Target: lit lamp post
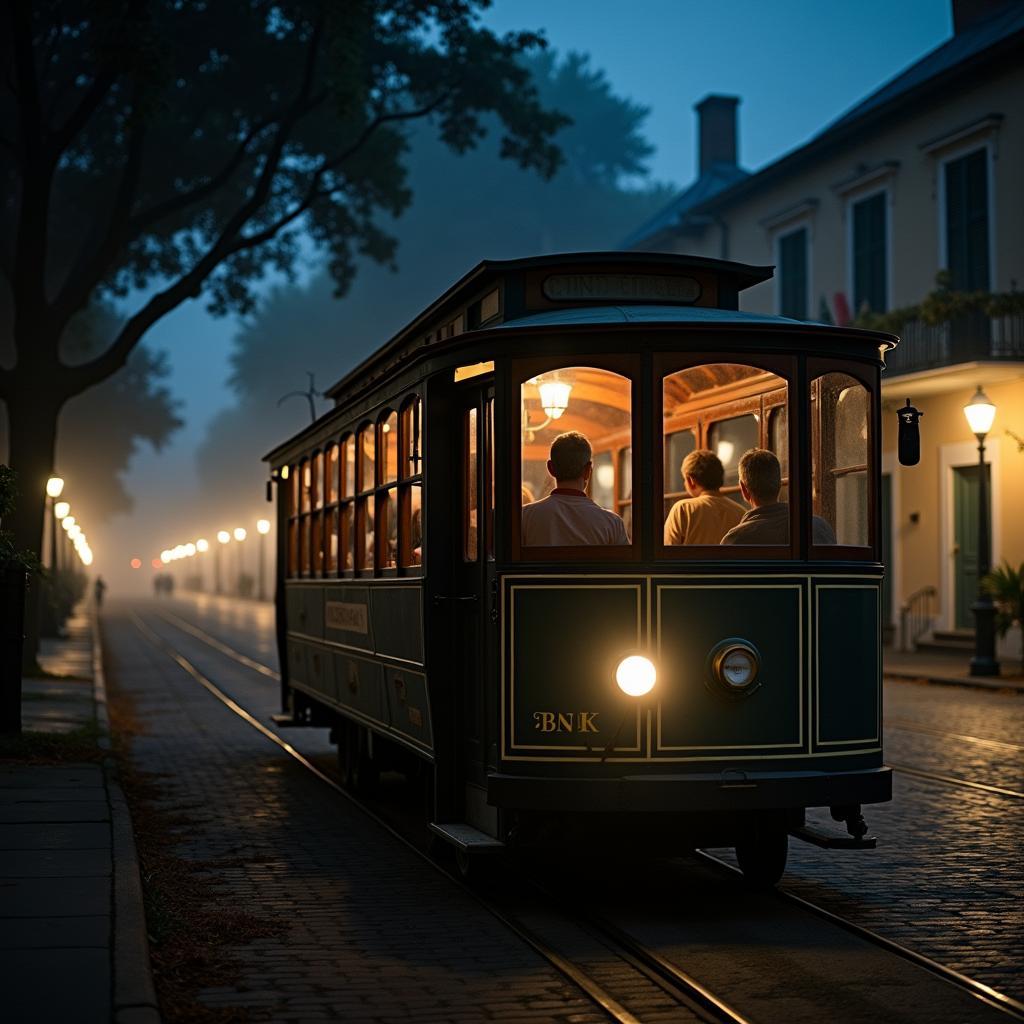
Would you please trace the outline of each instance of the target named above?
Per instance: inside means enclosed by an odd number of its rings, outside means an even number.
[[[270,530],[271,525],[268,519],[259,519],[256,524],[257,530],[260,536],[259,547],[258,592],[259,600],[263,601],[266,600],[265,593],[265,539]]]
[[[48,478],[46,486],[46,492],[50,500],[54,515],[51,521],[51,541],[50,564],[51,571],[56,571],[58,567],[57,556],[57,527],[56,504],[63,490],[65,480],[57,476]]]
[[[59,570],[60,566],[59,549],[57,529],[57,523],[62,521],[70,514],[70,504],[66,501],[56,501],[53,508],[54,521],[52,525],[54,568]]]
[[[964,407],[964,412],[971,430],[978,440],[979,463],[978,504],[978,551],[977,556],[978,594],[972,608],[975,618],[975,653],[970,664],[970,675],[975,676],[994,676],[999,674],[999,665],[995,658],[995,611],[991,597],[983,588],[982,580],[989,571],[991,558],[989,528],[988,493],[985,471],[985,438],[993,423],[996,409],[979,386],[969,404]]]
[[[222,558],[221,551],[224,545],[230,542],[230,534],[225,529],[218,532],[217,537],[220,547],[216,550],[215,565],[215,592],[219,595],[223,593],[222,578]]]
[[[234,528],[233,535],[239,545],[237,549],[238,553],[236,561],[237,576],[236,581],[236,592],[240,597],[242,592],[241,582],[243,571],[243,552],[242,543],[246,538],[247,532],[243,527]]]
[[[209,549],[209,543],[206,539],[200,538],[195,543],[195,547],[198,554],[202,555],[207,553]],[[203,565],[204,559],[198,563],[198,573],[200,584],[200,591],[203,591],[205,584],[204,580]]]

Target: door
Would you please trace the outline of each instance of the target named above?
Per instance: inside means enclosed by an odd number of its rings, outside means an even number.
[[[954,626],[958,629],[974,629],[974,618],[971,608],[978,593],[978,538],[979,472],[977,465],[953,468],[954,538]],[[986,485],[990,497],[990,467],[985,465]],[[991,496],[987,506],[991,508]],[[988,527],[991,535],[991,519]]]
[[[490,653],[491,593],[493,574],[493,388],[469,387],[458,399],[460,427],[456,434],[457,452],[456,464],[459,468],[458,541],[453,547],[453,566],[455,631],[455,663],[458,667],[459,699],[460,774],[464,782],[464,819],[479,828],[492,831],[493,810],[487,808],[485,790],[489,748],[493,731],[490,720],[495,703]]]

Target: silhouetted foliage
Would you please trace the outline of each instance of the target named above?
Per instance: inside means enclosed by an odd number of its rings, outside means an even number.
[[[0,11],[0,273],[13,301],[14,366],[0,367],[0,397],[7,406],[10,462],[20,473],[25,498],[11,518],[19,542],[38,549],[43,525],[43,485],[52,467],[58,413],[66,401],[120,370],[148,328],[184,301],[203,293],[214,313],[251,310],[255,285],[267,269],[290,274],[304,238],[326,253],[328,269],[340,293],[351,283],[356,256],[391,262],[394,241],[378,224],[379,214],[397,216],[407,204],[404,125],[427,118],[443,144],[461,153],[480,143],[487,125],[500,131],[500,154],[520,165],[550,175],[560,158],[550,138],[562,119],[543,108],[518,58],[543,42],[531,32],[496,36],[478,23],[484,0],[222,0],[205,4],[161,0],[15,0]],[[104,297],[151,289],[100,352],[74,365],[61,359],[61,339],[73,317]]]

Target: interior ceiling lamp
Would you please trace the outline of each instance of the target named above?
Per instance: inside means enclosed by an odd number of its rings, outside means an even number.
[[[972,432],[978,436],[985,436],[991,428],[996,411],[995,407],[979,385],[969,404],[964,407],[964,412]]]
[[[537,432],[543,430],[564,414],[568,406],[572,385],[557,378],[549,380],[542,380],[538,378],[531,378],[528,383],[536,385],[538,389],[542,408],[546,415],[546,419],[541,424],[533,425],[528,423],[528,415],[524,409],[524,427],[531,440]]]

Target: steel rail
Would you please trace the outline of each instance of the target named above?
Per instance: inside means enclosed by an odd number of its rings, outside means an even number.
[[[1024,1004],[990,987],[904,946],[811,903],[780,888],[777,893],[782,897],[844,928],[925,968],[968,991],[983,1001],[1012,1015],[1024,1018]],[[673,985],[698,986],[693,991],[698,1003],[711,1009],[709,1002],[718,999],[708,992],[709,1001],[700,990],[699,984],[657,954],[637,944],[638,949],[630,948],[633,940],[614,926],[594,920],[593,925],[610,936],[650,969]],[[1016,798],[1024,798],[1024,794],[1013,791],[943,776],[904,766],[892,764],[897,771],[928,780],[957,785]],[[261,672],[281,678],[266,666],[256,663],[196,626],[184,630],[247,667],[258,665]],[[350,800],[408,845],[408,841],[355,800],[328,777],[322,776]],[[697,851],[698,855],[734,873],[739,873],[737,868],[703,851]],[[178,617],[159,612],[173,625]],[[179,620],[184,628],[191,626],[183,620]],[[723,1004],[726,1013],[735,1012]],[[278,742],[277,734],[269,733]],[[991,743],[999,741],[978,741]]]
[[[247,711],[148,626],[135,612],[129,612],[130,618],[141,634],[155,647],[167,655],[183,670],[219,701],[384,830],[470,896],[584,993],[596,1005],[621,1024],[643,1024],[640,1020],[619,1002],[600,984],[552,948],[532,931],[511,917],[468,885],[455,878],[385,820],[364,805],[334,779]],[[737,1024],[751,1024],[703,987],[663,960],[667,970],[650,967],[663,977],[669,972],[680,985],[685,977],[692,988],[692,996],[702,1008],[707,1008],[717,1020]],[[652,964],[662,960],[655,952],[645,950],[642,957],[631,947],[629,952],[646,963]],[[210,645],[228,656],[227,646],[218,643]],[[636,970],[636,965],[616,951],[610,950]],[[250,658],[241,663],[250,668]],[[643,950],[639,943],[629,945]]]
[[[775,888],[776,896],[832,923],[851,933],[919,966],[972,995],[980,1001],[1015,1018],[1024,1019],[1024,1004],[1014,998],[882,935],[807,900],[783,888]],[[738,875],[743,875],[737,867],[703,850],[696,850],[696,856],[716,867]]]
[[[898,718],[886,717],[885,726],[905,731],[950,738],[964,741],[993,748],[1016,752],[1024,752],[1024,745],[965,734],[950,731],[921,725]]]
[[[1001,796],[1017,799],[1024,799],[1024,792],[1004,788],[943,775],[893,762],[887,762],[893,769],[904,774],[930,781],[977,790]]]

